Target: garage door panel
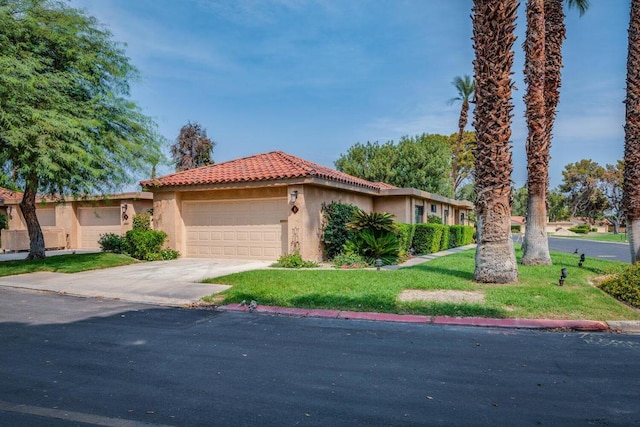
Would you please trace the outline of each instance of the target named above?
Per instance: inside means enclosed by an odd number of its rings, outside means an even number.
[[[282,247],[282,220],[286,220],[288,211],[287,199],[278,200],[265,200],[222,202],[184,202],[183,207],[183,215],[187,239],[187,256],[231,257],[275,260],[281,255]],[[195,231],[199,231],[198,238],[193,235]]]
[[[122,231],[120,221],[120,207],[87,207],[85,208],[78,208],[79,236],[80,248],[87,249],[99,249],[98,241],[101,235],[111,233],[120,235]]]

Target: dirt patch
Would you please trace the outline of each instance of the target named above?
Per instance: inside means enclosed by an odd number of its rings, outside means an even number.
[[[485,298],[483,292],[447,290],[404,290],[398,295],[398,300],[402,302],[423,301],[462,303],[485,303]]]

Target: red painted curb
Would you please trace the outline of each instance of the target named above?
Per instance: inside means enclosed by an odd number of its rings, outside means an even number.
[[[599,321],[579,320],[531,319],[500,319],[476,317],[455,317],[412,315],[405,315],[386,313],[364,312],[298,308],[258,305],[254,311],[260,313],[290,316],[307,317],[377,321],[462,326],[532,329],[566,329],[586,331],[606,331],[610,329],[607,324]],[[227,311],[246,312],[250,311],[248,307],[234,304],[216,307],[219,311]]]

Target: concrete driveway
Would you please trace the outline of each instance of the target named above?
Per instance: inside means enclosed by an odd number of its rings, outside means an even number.
[[[89,271],[71,274],[46,272],[0,277],[0,286],[46,291],[85,297],[114,299],[133,302],[173,306],[181,306],[195,303],[203,297],[225,290],[229,286],[223,285],[196,283],[206,278],[217,277],[233,273],[265,268],[272,262],[264,261],[213,259],[181,258],[176,260],[149,262],[98,270]]]

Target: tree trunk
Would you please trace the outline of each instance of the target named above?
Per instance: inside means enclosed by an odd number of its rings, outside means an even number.
[[[478,195],[476,205],[478,221],[478,242],[476,253],[475,280],[486,283],[516,283],[518,274],[510,227],[511,199],[511,179],[512,165],[510,145],[512,112],[513,106],[511,96],[513,83],[511,79],[512,70],[515,21],[518,4],[516,0],[474,0],[473,14],[473,37],[475,54],[474,69],[476,88],[476,106],[474,110],[474,124],[477,144],[476,159],[476,183]]]
[[[526,146],[527,156],[527,187],[528,193],[526,230],[523,245],[523,257],[521,261],[523,265],[551,265],[551,260],[548,247],[548,240],[546,232],[547,214],[546,202],[547,196],[549,152],[550,147],[549,140],[551,134],[547,132],[545,96],[545,17],[543,0],[528,0],[527,7],[527,23],[526,40],[524,44],[525,56],[525,81],[527,85],[527,92],[525,96],[526,114],[528,129],[528,137]]]
[[[41,259],[45,258],[45,246],[43,234],[36,214],[36,204],[35,200],[37,188],[37,179],[30,178],[27,183],[20,206],[27,228],[30,241],[30,250],[27,260]]]
[[[459,120],[459,131],[456,143],[456,147],[455,152],[453,157],[452,174],[453,190],[454,198],[456,197],[457,189],[460,183],[459,184],[458,170],[459,158],[462,147],[462,142],[464,134],[464,129],[466,126],[468,119],[468,115],[469,103],[465,98],[462,103],[460,115]]]
[[[632,0],[628,36],[627,82],[626,95],[625,139],[624,164],[624,204],[627,217],[627,227],[629,238],[631,262],[635,264],[640,258],[640,0]]]

